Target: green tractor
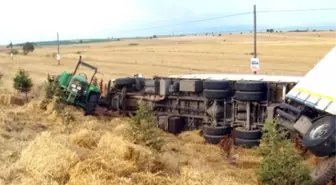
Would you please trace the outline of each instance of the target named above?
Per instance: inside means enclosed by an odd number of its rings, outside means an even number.
[[[100,90],[97,86],[92,83],[97,72],[97,68],[89,64],[82,61],[80,56],[79,60],[75,69],[73,73],[64,72],[58,76],[55,81],[57,85],[61,88],[62,95],[61,96],[62,101],[68,104],[83,108],[85,112],[85,115],[93,115],[95,112],[101,94]],[[82,73],[76,74],[80,64],[91,69],[95,71],[94,72],[89,82],[86,73]]]

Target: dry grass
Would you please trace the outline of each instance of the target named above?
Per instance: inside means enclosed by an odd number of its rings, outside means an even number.
[[[127,135],[129,131],[128,120],[117,118],[103,121],[93,117],[83,117],[73,108],[68,108],[73,111],[76,118],[71,127],[62,123],[52,111],[39,109],[38,105],[39,101],[33,101],[23,107],[1,108],[0,121],[0,184],[81,184],[126,184],[133,185],[137,184],[160,185],[170,184],[181,185],[199,185],[224,183],[229,185],[256,184],[256,179],[254,172],[261,158],[255,157],[250,150],[238,150],[240,157],[237,166],[232,166],[222,157],[218,147],[206,144],[201,136],[196,131],[184,133],[177,137],[162,132],[162,136],[167,142],[159,153],[147,147],[132,143],[132,138]]]
[[[66,184],[70,185],[79,184],[102,185],[106,184],[139,185],[169,184],[178,185],[215,185],[219,184],[234,185],[247,185],[258,184],[254,173],[261,159],[253,155],[253,151],[240,149],[234,151],[240,156],[236,166],[231,166],[221,155],[220,149],[216,146],[206,144],[197,132],[186,132],[176,137],[166,133],[161,133],[166,142],[160,153],[144,146],[133,144],[129,134],[130,127],[127,119],[114,118],[110,120],[91,117],[83,117],[80,111],[72,107],[66,107],[66,111],[71,112],[75,119],[68,126],[53,110],[53,101],[44,112],[39,107],[40,100],[35,100],[23,106],[11,105],[9,98],[2,98],[0,105],[0,184],[48,184],[55,185]],[[57,67],[55,59],[49,57],[57,49],[53,47],[37,48],[35,52],[27,56],[15,56],[14,62],[4,53],[0,53],[0,69],[5,74],[0,91],[6,93],[12,90],[12,77],[20,66],[28,70],[37,84],[45,81],[47,72],[57,74],[64,70],[73,70],[79,55],[77,51],[81,52],[83,59],[97,66],[104,75],[104,79],[141,73],[147,76],[158,74],[177,74],[193,72],[199,73],[238,72],[249,72],[249,60],[252,49],[252,36],[248,34],[241,35],[230,35],[201,37],[163,38],[153,40],[123,41],[100,44],[65,46],[61,48],[62,58],[62,65]],[[258,52],[260,56],[263,73],[304,74],[327,52],[335,45],[335,33],[296,33],[262,34],[258,36]],[[40,87],[36,86],[33,93],[35,98],[40,95]],[[129,43],[139,43],[135,46],[129,46]]]
[[[4,72],[4,85],[11,88],[11,79],[19,67],[26,69],[37,83],[44,81],[48,73],[58,74],[63,71],[72,71],[81,54],[84,60],[96,66],[104,75],[98,75],[99,78],[107,79],[116,77],[133,75],[140,72],[146,76],[158,75],[166,75],[190,73],[250,73],[249,61],[252,56],[253,48],[253,36],[250,34],[235,34],[231,35],[225,34],[221,36],[201,36],[197,37],[193,36],[172,38],[162,38],[150,40],[131,40],[115,42],[66,46],[61,46],[62,65],[57,67],[57,61],[50,56],[57,51],[56,46],[50,47],[39,47],[32,53],[27,56],[15,56],[13,62],[6,53],[0,53],[0,70]],[[260,58],[262,71],[259,73],[288,74],[303,75],[317,63],[335,44],[335,32],[312,32],[310,33],[264,33],[258,35],[258,53]],[[130,46],[129,43],[138,43],[138,46]]]

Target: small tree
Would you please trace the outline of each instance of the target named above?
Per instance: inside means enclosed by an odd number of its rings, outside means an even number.
[[[276,124],[269,122],[265,122],[264,132],[260,146],[258,149],[258,154],[264,157],[257,172],[258,179],[262,184],[283,185],[302,185],[300,184],[310,185],[312,184],[312,180],[310,175],[310,171],[308,167],[304,165],[302,157],[295,151],[293,143],[288,139],[286,137],[287,133],[276,127]]]
[[[23,69],[20,69],[16,75],[13,80],[13,85],[14,89],[15,89],[21,93],[25,93],[26,99],[28,102],[28,93],[30,92],[33,85],[32,79],[29,76],[28,72]]]
[[[29,52],[33,52],[35,49],[35,47],[33,43],[28,42],[24,44],[23,47],[23,52],[25,55],[29,53]]]

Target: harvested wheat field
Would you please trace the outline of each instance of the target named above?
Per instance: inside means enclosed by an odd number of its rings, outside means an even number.
[[[57,66],[55,54],[57,47],[36,47],[35,51],[27,56],[17,55],[12,62],[6,51],[0,52],[0,69],[5,75],[3,85],[11,87],[11,79],[19,67],[26,69],[37,83],[44,81],[48,73],[58,74],[65,70],[70,71],[74,70],[76,63],[82,54],[83,60],[97,67],[102,74],[98,74],[98,78],[110,79],[116,77],[133,75],[137,73],[141,73],[148,77],[155,75],[169,75],[189,73],[250,73],[250,59],[253,55],[253,35],[248,33],[244,34],[224,34],[221,36],[193,36],[165,38],[134,40],[124,40],[106,43],[61,46],[60,52],[62,57],[61,66]],[[257,36],[258,48],[257,52],[260,59],[261,70],[260,73],[266,74],[303,75],[315,65],[335,44],[336,36],[334,32],[309,32],[305,33],[262,33]]]
[[[27,56],[17,55],[12,62],[7,53],[0,53],[0,70],[4,75],[0,87],[1,94],[0,113],[0,185],[28,184],[33,185],[78,185],[120,185],[246,185],[257,185],[257,178],[255,174],[261,159],[254,154],[254,150],[237,149],[233,151],[238,160],[234,163],[230,162],[223,156],[219,147],[207,144],[197,131],[185,132],[178,136],[171,135],[158,129],[154,132],[163,142],[162,146],[159,151],[135,140],[138,133],[134,133],[129,118],[83,117],[81,111],[71,107],[65,107],[63,116],[56,112],[54,102],[49,103],[44,109],[40,107],[41,103],[41,83],[46,80],[47,73],[57,74],[65,70],[73,70],[80,54],[89,63],[98,67],[103,74],[98,77],[106,79],[142,73],[146,76],[150,76],[158,74],[165,75],[188,73],[249,73],[249,60],[253,51],[251,34],[235,35],[224,35],[220,36],[210,36],[170,38],[162,38],[150,40],[131,40],[98,44],[65,46],[61,46],[62,66],[56,66],[56,60],[52,56],[57,47],[37,47],[34,52]],[[262,34],[258,36],[258,52],[261,62],[262,73],[287,74],[303,75],[321,59],[335,44],[335,33],[329,32],[313,33],[284,33]],[[30,102],[23,105],[16,103],[16,99],[7,94],[13,94],[12,83],[13,76],[20,67],[28,71],[35,82],[34,90],[31,94]]]

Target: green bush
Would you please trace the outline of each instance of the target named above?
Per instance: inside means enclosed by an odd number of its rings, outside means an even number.
[[[130,43],[127,45],[132,46],[138,46],[140,44],[136,43]]]
[[[263,184],[268,185],[308,185],[312,184],[312,181],[309,168],[303,163],[304,159],[296,152],[294,148],[294,144],[288,139],[287,140],[285,136],[287,133],[283,131],[276,128],[276,124],[270,122],[266,122],[263,130],[264,132],[260,146],[257,151],[258,154],[263,157],[263,159],[256,173],[259,181]]]
[[[160,136],[160,131],[156,126],[155,119],[153,113],[150,109],[146,104],[141,103],[137,111],[136,115],[131,118],[131,120],[130,124],[132,133],[131,134],[136,144],[143,144],[157,151],[160,151],[162,147],[165,143],[163,139]]]
[[[26,55],[30,52],[33,52],[35,49],[35,47],[33,43],[28,42],[24,44],[22,50],[23,48],[23,54]]]
[[[28,94],[33,86],[33,84],[32,80],[29,76],[28,72],[23,69],[19,69],[18,73],[16,75],[13,79],[13,88],[22,93],[25,93],[26,99],[28,102]]]
[[[21,53],[16,49],[12,49],[11,53],[14,55],[17,55]]]
[[[59,99],[61,94],[61,89],[57,83],[55,82],[45,82],[43,89],[44,93],[44,96],[42,102],[41,101],[40,107],[41,109],[46,110],[46,106],[55,98]]]

